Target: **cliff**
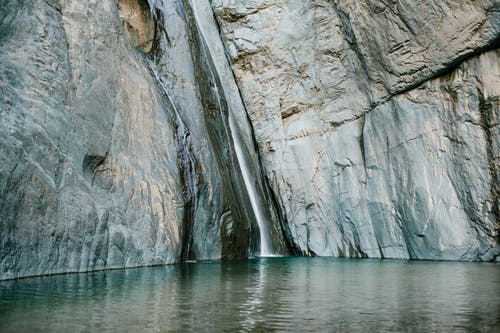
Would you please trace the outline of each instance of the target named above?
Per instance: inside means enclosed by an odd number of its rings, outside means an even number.
[[[265,1],[236,1],[214,0],[213,3],[265,164],[272,188],[277,195],[293,240],[303,253],[330,256],[476,260],[490,260],[498,254],[500,133],[499,120],[500,67],[499,58],[500,4],[496,1],[409,1]]]
[[[104,1],[9,1],[2,1],[0,13],[0,89],[1,93],[0,154],[0,278],[172,263],[182,260],[244,258],[258,253],[259,230],[239,164],[246,164],[256,182],[252,185],[260,200],[260,214],[269,220],[277,220],[276,213],[263,179],[249,124],[234,81],[221,84],[221,78],[233,74],[219,73],[214,63],[229,71],[224,54],[211,54],[198,30],[190,2],[169,1],[150,3],[138,0]],[[274,251],[285,252],[286,247],[279,233],[275,238]],[[237,160],[234,139],[239,141],[244,161]],[[235,124],[229,124],[229,113]]]
[[[336,256],[476,260],[493,260],[498,254],[500,182],[499,117],[500,71],[498,57],[500,22],[498,1],[376,1],[158,0],[64,0],[4,0],[0,8],[0,279],[33,275],[173,263],[184,260],[235,259],[268,253]]]

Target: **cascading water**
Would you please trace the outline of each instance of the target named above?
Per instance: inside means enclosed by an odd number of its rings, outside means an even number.
[[[238,162],[245,184],[251,203],[251,205],[257,221],[260,233],[260,256],[269,256],[273,254],[272,251],[268,228],[264,218],[257,198],[255,186],[251,179],[251,175],[248,168],[238,135],[236,135],[236,125],[230,112],[229,117],[229,122],[232,139]]]
[[[184,214],[181,235],[181,260],[203,258],[206,241],[199,232],[210,222],[220,229],[220,237],[214,231],[213,240],[220,239],[220,258],[243,258],[250,255],[271,256],[275,253],[284,253],[279,233],[269,223],[277,216],[269,209],[265,190],[259,178],[261,173],[254,144],[251,138],[252,133],[245,109],[220,37],[217,24],[210,15],[211,11],[209,0],[180,0],[176,2],[181,9],[178,14],[183,16],[186,26],[181,25],[179,30],[171,26],[171,35],[174,39],[186,32],[189,37],[189,44],[187,48],[170,44],[170,39],[165,30],[166,21],[162,14],[167,12],[172,4],[162,0],[145,0],[149,4],[151,16],[155,21],[155,40],[151,51],[145,59],[151,71],[171,108],[172,122],[175,126],[178,151],[177,163],[180,173],[184,206]],[[194,74],[192,82],[199,90],[200,109],[193,103],[178,110],[171,97],[175,89],[166,84],[170,65],[177,66],[176,58],[171,56],[179,51],[183,54],[191,51]],[[205,180],[211,184],[210,176],[221,177],[222,192],[215,203],[207,213],[209,206],[204,198]],[[210,151],[203,155],[195,157],[192,142],[198,150],[200,141],[207,140],[210,144]],[[216,171],[212,174],[203,174],[203,163],[213,153]],[[201,123],[190,121],[202,115]],[[189,82],[190,77],[187,73],[183,79]],[[194,114],[195,109],[201,110],[201,114]],[[191,65],[187,59],[186,64]]]
[[[252,210],[259,228],[260,237],[259,256],[273,256],[272,244],[269,230],[262,210],[260,201],[257,194],[258,192],[255,184],[252,180],[252,175],[250,171],[249,166],[242,148],[242,144],[238,134],[238,128],[235,122],[232,108],[228,105],[228,111],[229,129],[239,168],[243,178],[245,187],[250,201]],[[209,56],[211,52],[207,42],[207,39],[199,23],[199,9],[197,6],[197,1],[190,1],[191,7],[193,11],[195,21],[195,25],[198,31],[201,41]],[[222,103],[221,98],[220,99],[221,94],[216,84],[213,88],[216,90],[218,99],[219,107]],[[215,77],[219,73],[213,73]],[[213,70],[218,71],[215,67]]]

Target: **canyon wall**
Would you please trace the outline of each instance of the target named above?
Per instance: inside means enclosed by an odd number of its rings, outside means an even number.
[[[157,1],[149,3],[144,0],[66,1],[39,0],[31,1],[5,0],[0,5],[0,229],[0,279],[43,274],[174,263],[183,260],[244,258],[258,253],[259,232],[232,140],[238,136],[245,161],[253,174],[261,212],[268,220],[279,220],[264,182],[249,123],[234,81],[222,87],[213,62],[230,72],[225,55],[212,57],[197,29],[190,1]],[[274,252],[287,252],[278,223],[274,230]],[[229,128],[229,113],[237,125]],[[213,20],[212,11],[203,14]]]
[[[272,188],[278,197],[294,242],[304,254],[331,256],[441,259],[490,260],[498,254],[499,202],[499,114],[500,74],[499,59],[500,3],[496,1],[373,0],[361,1],[335,0],[278,1],[256,0],[239,1],[213,0],[213,7],[247,107]]]
[[[3,0],[0,9],[0,279],[34,275],[172,263],[185,260],[236,259],[262,254],[261,239],[270,238],[271,253],[335,256],[475,260],[494,260],[498,253],[500,183],[499,112],[500,77],[499,58],[500,3],[494,0],[433,1],[261,0],[89,0]]]

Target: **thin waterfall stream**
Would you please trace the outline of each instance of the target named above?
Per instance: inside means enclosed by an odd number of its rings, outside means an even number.
[[[241,140],[238,134],[238,127],[235,122],[232,108],[228,104],[228,120],[230,133],[239,168],[241,172],[254,215],[259,229],[260,238],[259,255],[262,257],[269,256],[273,256],[273,252],[271,239],[269,229],[266,223],[266,220],[262,211],[261,204],[258,198],[255,182],[252,179],[252,175],[250,171],[249,166],[242,148]],[[198,31],[202,41],[201,41],[206,50],[208,56],[211,56],[211,51],[205,35],[199,23],[198,9],[195,1],[189,1],[194,14],[195,26]],[[220,94],[219,90],[216,85],[212,88],[217,91],[219,105],[221,105]],[[217,68],[214,67],[214,71],[213,75],[220,75],[217,72]],[[223,85],[221,88],[224,89]]]
[[[185,261],[192,259],[192,245],[193,239],[192,232],[194,220],[194,216],[197,205],[198,187],[198,177],[196,173],[196,168],[194,158],[191,151],[191,141],[189,131],[180,115],[179,111],[176,106],[169,93],[168,89],[163,81],[160,77],[153,61],[148,61],[149,67],[151,71],[167,99],[172,109],[175,118],[175,122],[177,129],[176,137],[179,155],[178,162],[183,181],[184,213],[184,219],[181,238],[182,238],[181,260]]]
[[[244,154],[242,150],[240,140],[238,136],[235,132],[236,128],[236,124],[234,122],[233,116],[229,112],[229,120],[230,130],[233,141],[234,148],[236,153],[238,162],[251,203],[252,208],[260,231],[260,256],[269,256],[273,254],[272,251],[268,229],[260,207],[258,201],[254,184],[251,179],[251,175],[248,169]]]

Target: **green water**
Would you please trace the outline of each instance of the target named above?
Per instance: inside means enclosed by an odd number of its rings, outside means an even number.
[[[173,266],[54,276],[0,282],[0,332],[265,332],[269,331],[318,332],[385,332],[500,332],[500,264],[445,262],[380,260],[348,260],[317,258],[267,258],[235,263],[215,262],[195,263]]]

